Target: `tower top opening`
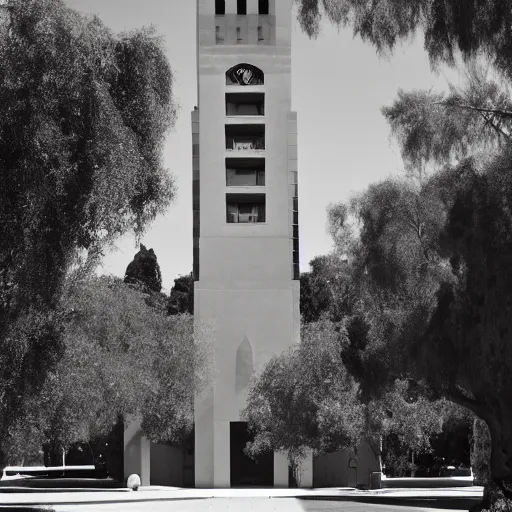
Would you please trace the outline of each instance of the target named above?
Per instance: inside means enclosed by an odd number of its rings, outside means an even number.
[[[215,0],[215,14],[218,15],[225,15],[225,0]]]

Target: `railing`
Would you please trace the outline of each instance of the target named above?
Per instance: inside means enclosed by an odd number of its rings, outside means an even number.
[[[237,139],[229,136],[226,140],[226,150],[231,151],[240,151],[261,150],[265,150],[265,143],[264,138],[254,139],[250,140],[246,139]]]
[[[238,223],[254,223],[258,222],[259,216],[258,214],[240,214],[239,212],[238,217]]]
[[[229,213],[228,219],[228,223],[255,223],[264,222],[264,218],[258,214],[246,214],[235,212]]]

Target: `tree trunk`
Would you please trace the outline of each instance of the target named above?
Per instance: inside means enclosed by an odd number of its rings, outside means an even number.
[[[413,477],[413,479],[416,475],[416,467],[417,469],[415,462],[415,454],[414,450],[411,450],[411,477]]]
[[[491,449],[490,458],[490,473],[491,481],[486,485],[484,493],[484,498],[481,504],[473,510],[481,511],[488,510],[493,512],[512,511],[512,409],[508,404],[504,405],[505,401],[496,401],[493,405],[493,416],[489,415],[486,419],[487,424],[489,428]]]
[[[365,435],[367,443],[371,449],[376,459],[378,464],[378,468],[379,472],[382,472],[382,459],[383,439],[381,434],[377,432],[375,428],[373,428],[371,415],[368,405],[365,410],[366,435]]]
[[[367,435],[366,440],[374,455],[377,461],[378,465],[378,471],[382,473],[382,456],[383,440],[381,435],[378,435],[371,433]]]
[[[491,446],[489,430],[486,422],[475,416],[473,423],[473,429],[471,437],[471,465],[475,478],[475,484],[485,486],[491,481],[490,462]]]
[[[506,414],[501,416],[500,421],[494,419],[490,422],[489,427],[491,442],[491,451],[490,468],[492,481],[502,488],[505,496],[512,500],[512,415]]]
[[[48,443],[43,447],[44,457],[44,464],[46,467],[59,466],[62,464],[62,448],[60,444],[54,441]]]

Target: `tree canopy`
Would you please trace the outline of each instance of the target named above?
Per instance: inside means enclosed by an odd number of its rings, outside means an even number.
[[[162,288],[162,279],[160,267],[158,263],[156,255],[152,248],[148,250],[142,243],[140,249],[135,255],[133,259],[128,266],[125,273],[124,282],[128,284],[132,284],[139,285],[149,292],[159,293]]]
[[[312,38],[320,33],[321,20],[325,18],[338,27],[350,27],[354,34],[375,47],[381,53],[392,51],[400,42],[408,40],[419,30],[424,36],[424,45],[433,64],[443,63],[454,64],[459,53],[466,58],[472,58],[478,53],[483,53],[499,68],[512,77],[511,49],[512,45],[512,5],[510,0],[412,0],[405,2],[398,0],[376,0],[371,2],[359,0],[295,0],[298,7],[298,19],[303,30]]]
[[[323,317],[317,321],[302,325],[301,344],[274,358],[267,364],[261,375],[252,382],[243,416],[255,434],[255,441],[247,446],[248,453],[255,458],[265,451],[277,451],[287,453],[292,464],[297,464],[310,448],[316,455],[355,447],[363,440],[374,450],[376,463],[380,461],[382,437],[394,435],[398,441],[399,450],[413,450],[417,453],[430,452],[432,435],[441,432],[444,421],[455,413],[446,401],[433,401],[418,393],[418,389],[405,380],[397,380],[384,391],[378,400],[366,400],[357,381],[344,363],[344,356],[350,345],[350,331],[346,328],[352,324],[349,316],[341,322],[333,322]]]
[[[172,287],[168,301],[168,310],[169,314],[173,315],[181,313],[188,313],[192,315],[194,314],[194,278],[192,273],[186,275],[180,276],[174,280],[174,286]]]
[[[174,195],[173,180],[162,165],[162,145],[166,134],[174,122],[176,110],[173,94],[173,76],[160,39],[150,30],[145,29],[116,36],[95,17],[85,17],[66,7],[62,0],[6,0],[2,7],[0,43],[0,177],[0,338],[2,371],[0,375],[2,432],[16,416],[23,395],[35,396],[44,384],[45,374],[56,365],[64,350],[60,316],[57,312],[67,273],[81,258],[94,259],[117,237],[131,230],[140,235],[151,220],[168,206]]]
[[[434,164],[434,172],[415,181],[408,179],[388,179],[371,186],[350,204],[350,212],[359,224],[351,246],[351,259],[361,292],[361,309],[369,326],[364,347],[358,352],[363,373],[372,374],[372,368],[380,368],[378,375],[388,376],[371,393],[378,393],[397,378],[408,378],[425,383],[435,396],[441,396],[469,409],[488,423],[491,436],[491,470],[494,480],[506,490],[512,471],[510,422],[511,412],[507,398],[512,391],[510,303],[509,260],[511,251],[510,196],[512,175],[510,167],[510,144],[495,130],[480,130],[480,137],[461,142],[467,146],[463,153],[450,161],[449,151],[435,149],[443,138],[430,129],[433,116],[438,120],[437,126],[448,126],[461,111],[454,112],[449,106],[416,118],[411,113],[422,106],[423,96],[399,97],[394,106],[384,111],[400,141],[405,155],[415,167],[426,161]],[[349,251],[344,243],[350,231],[346,215],[332,215],[332,231],[339,234],[339,251]],[[493,145],[483,159],[477,157],[482,143]],[[461,139],[445,137],[446,147]]]
[[[193,395],[202,389],[210,377],[210,355],[208,345],[207,331],[196,325],[194,330],[193,318],[188,315],[168,316],[165,310],[146,304],[144,293],[128,286],[117,278],[103,277],[69,283],[63,299],[63,305],[69,313],[63,327],[64,355],[48,376],[38,396],[24,400],[22,413],[11,427],[8,436],[2,439],[2,448],[9,462],[19,463],[25,460],[36,460],[42,445],[49,442],[66,448],[77,442],[84,442],[109,433],[120,417],[141,414],[143,434],[153,441],[179,441],[191,430],[193,423]]]
[[[291,461],[296,461],[303,457],[307,449],[324,452],[353,446],[360,437],[364,426],[364,408],[356,399],[358,385],[345,369],[340,356],[340,340],[343,344],[346,333],[335,329],[333,324],[327,320],[305,325],[301,344],[274,358],[267,364],[261,376],[252,382],[243,416],[256,434],[254,442],[247,448],[253,456],[268,450],[286,452]]]
[[[433,396],[442,396],[471,410],[488,424],[491,442],[490,473],[505,497],[512,498],[512,433],[509,428],[512,412],[506,397],[511,393],[511,360],[508,264],[511,229],[509,216],[511,136],[512,27],[512,3],[497,1],[422,0],[409,2],[382,0],[371,2],[346,0],[297,0],[299,21],[311,37],[317,36],[323,16],[337,26],[352,27],[354,34],[373,45],[381,53],[392,52],[396,45],[420,31],[424,35],[425,47],[433,65],[444,63],[458,66],[460,55],[466,64],[467,83],[444,94],[428,91],[399,92],[396,102],[382,110],[401,149],[409,178],[388,179],[373,185],[349,203],[336,205],[330,210],[331,229],[341,253],[349,254],[353,277],[360,291],[358,306],[364,329],[359,346],[354,346],[353,355],[361,375],[383,376],[369,380],[368,396],[380,396],[398,378],[408,378],[427,385]]]

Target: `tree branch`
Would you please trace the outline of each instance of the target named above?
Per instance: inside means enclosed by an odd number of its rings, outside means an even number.
[[[495,114],[502,117],[507,117],[512,118],[512,111],[479,107],[474,106],[466,104],[458,103],[452,103],[444,101],[445,102],[434,102],[435,105],[440,105],[450,107],[452,107],[486,113]]]
[[[502,135],[509,139],[511,138],[511,135],[505,131],[499,126],[486,114],[495,115],[504,118],[512,118],[512,111],[479,107],[476,107],[471,105],[459,103],[450,103],[445,101],[443,102],[434,102],[434,105],[439,105],[447,107],[453,107],[478,112],[489,125],[500,135]]]
[[[506,132],[489,117],[487,117],[485,113],[481,112],[480,113],[480,114],[488,125],[495,130],[498,134],[499,135],[503,135],[508,138],[509,138],[510,140],[511,136],[510,134]]]
[[[445,392],[447,398],[457,404],[470,410],[476,414],[480,418],[487,422],[490,418],[489,414],[487,410],[482,403],[478,401],[463,394],[461,390],[457,386],[452,384],[447,388]]]

